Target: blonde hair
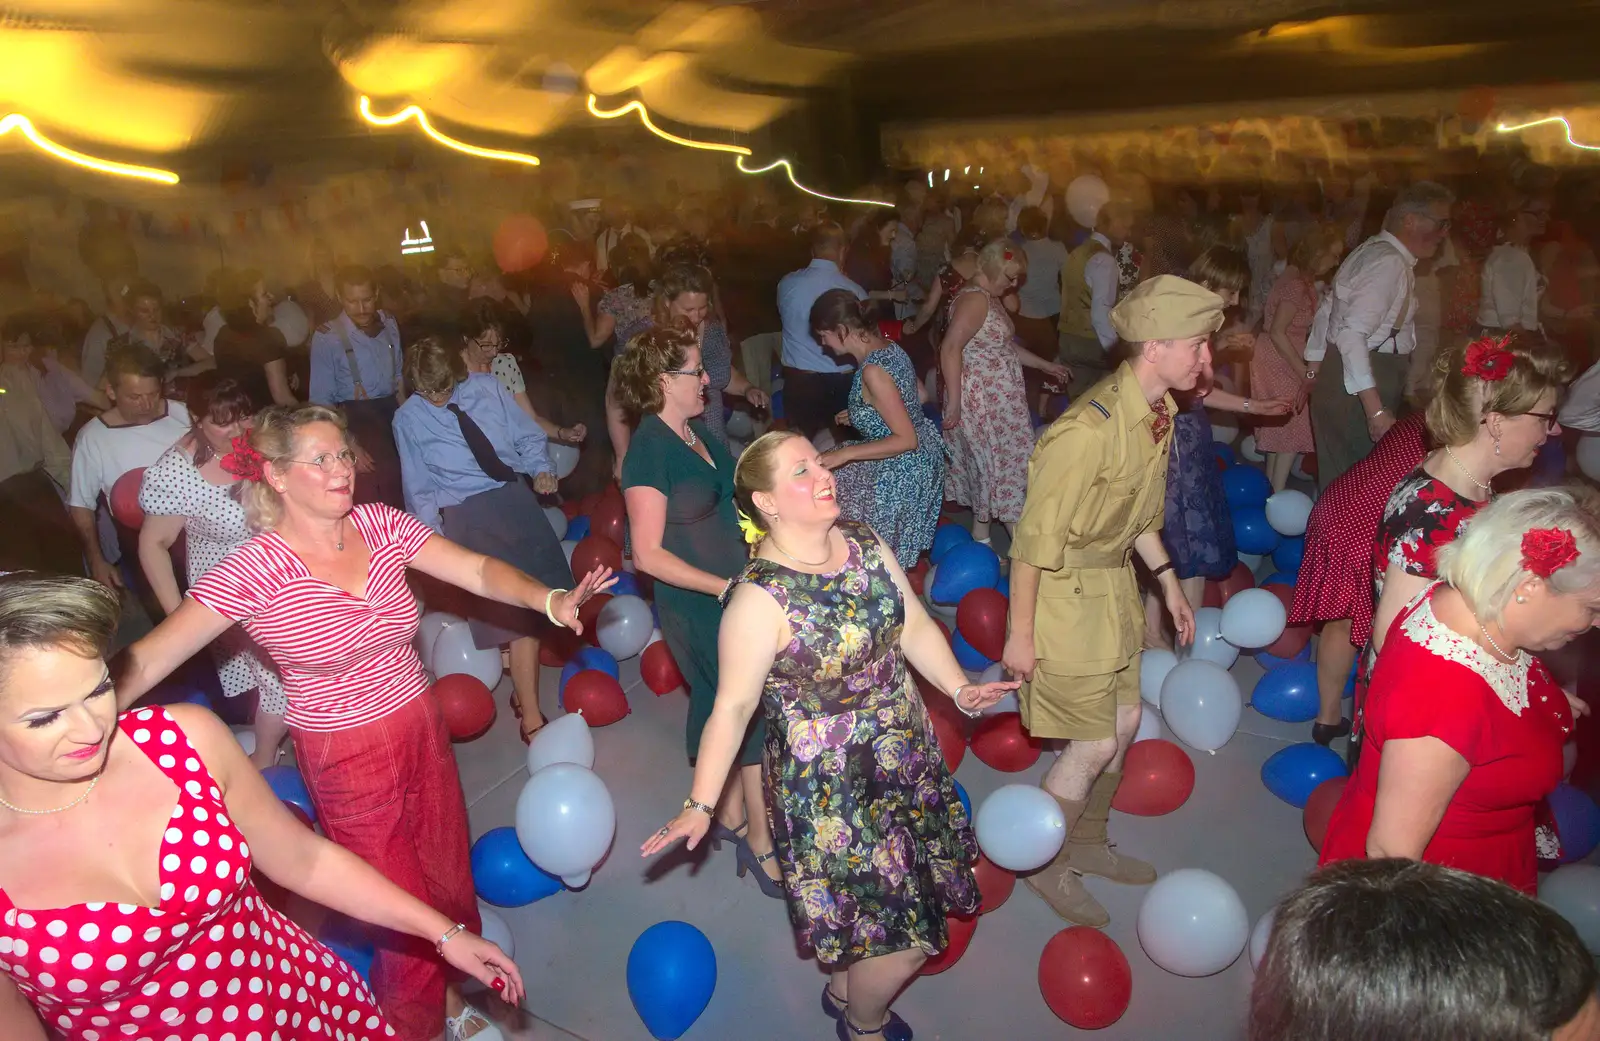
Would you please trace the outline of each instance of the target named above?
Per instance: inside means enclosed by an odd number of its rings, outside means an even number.
[[[710,272],[705,268],[696,264],[679,263],[668,266],[660,274],[652,301],[652,317],[657,326],[667,326],[672,324],[670,309],[672,302],[682,295],[693,293],[704,295],[709,305],[713,300],[715,284]]]
[[[1022,248],[1006,238],[997,238],[983,247],[977,258],[977,267],[982,274],[993,282],[1006,277],[1014,278],[1027,270],[1027,255]]]
[[[680,370],[685,363],[688,350],[698,342],[694,333],[664,325],[657,325],[636,336],[613,364],[611,377],[613,397],[635,423],[641,416],[659,413],[665,402],[660,380],[662,375],[673,370]]]
[[[1509,336],[1504,345],[1514,358],[1506,377],[1494,382],[1467,375],[1462,371],[1470,343],[1461,343],[1440,351],[1435,359],[1433,373],[1434,392],[1426,410],[1426,423],[1429,434],[1439,445],[1458,446],[1471,442],[1486,415],[1520,416],[1534,409],[1547,392],[1561,393],[1570,376],[1569,363],[1564,350],[1538,336],[1522,333]]]
[[[306,426],[316,423],[330,423],[337,427],[346,446],[351,448],[352,444],[344,414],[336,409],[314,403],[295,407],[281,406],[269,407],[258,414],[249,435],[251,446],[273,466],[293,456],[299,431]],[[244,482],[242,501],[247,524],[254,532],[273,530],[282,518],[283,498],[264,476],[261,480]]]
[[[1305,228],[1287,258],[1288,263],[1308,278],[1314,278],[1319,272],[1314,269],[1317,263],[1344,234],[1336,225],[1326,222],[1315,222]]]
[[[404,359],[404,375],[416,393],[427,395],[441,394],[451,390],[466,378],[467,371],[460,347],[447,347],[438,337],[426,336],[415,341],[406,348]]]
[[[1572,533],[1580,556],[1545,580],[1555,595],[1571,595],[1595,589],[1600,583],[1600,502],[1592,491],[1572,485],[1551,488],[1529,489],[1505,494],[1478,511],[1437,554],[1438,573],[1442,579],[1459,591],[1474,614],[1485,620],[1499,622],[1517,587],[1530,576],[1523,566],[1522,539],[1527,531],[1539,529],[1557,529]]]
[[[120,621],[120,604],[116,594],[96,581],[80,577],[23,571],[0,575],[0,670],[18,651],[47,648],[62,648],[84,657],[105,657]]]
[[[776,484],[774,475],[776,451],[789,440],[804,437],[800,433],[790,430],[775,430],[758,437],[740,455],[734,470],[734,493],[736,505],[744,520],[762,536],[769,534],[769,522],[752,500],[756,492],[771,492]]]

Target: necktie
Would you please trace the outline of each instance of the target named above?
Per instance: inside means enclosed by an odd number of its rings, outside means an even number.
[[[1150,407],[1155,418],[1150,427],[1153,440],[1158,445],[1173,424],[1164,399],[1152,403]]]
[[[502,461],[489,438],[469,415],[453,402],[445,406],[456,418],[466,444],[480,468],[491,479],[506,483],[518,480],[518,474]]]

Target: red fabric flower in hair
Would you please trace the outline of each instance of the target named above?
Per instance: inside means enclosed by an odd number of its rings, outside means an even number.
[[[242,436],[233,439],[231,452],[225,455],[218,462],[223,470],[243,480],[258,482],[264,479],[264,467],[267,459],[251,445],[246,437]]]
[[[1508,375],[1515,361],[1515,356],[1507,347],[1511,337],[1507,336],[1502,338],[1484,337],[1467,345],[1462,371],[1465,375],[1493,382],[1500,381]]]
[[[1522,566],[1525,571],[1542,578],[1549,578],[1555,572],[1577,560],[1581,554],[1571,531],[1559,529],[1535,529],[1524,533],[1522,540]]]

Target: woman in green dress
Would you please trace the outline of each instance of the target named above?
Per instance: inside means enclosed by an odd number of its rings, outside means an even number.
[[[722,617],[720,598],[748,561],[733,502],[735,461],[723,443],[711,435],[701,419],[708,380],[695,333],[659,325],[637,336],[614,364],[612,381],[617,401],[637,425],[622,466],[621,483],[628,514],[633,559],[637,570],[654,578],[662,633],[688,685],[690,697],[686,736],[688,757],[694,763],[718,686],[718,635]],[[752,868],[764,894],[782,898],[762,788],[763,727],[751,721],[737,756],[739,768],[716,800],[715,846],[725,839],[735,843],[740,877]]]
[[[774,432],[754,441],[740,458],[735,477],[737,501],[757,539],[756,552],[731,593],[722,631],[718,692],[684,811],[641,847],[648,856],[684,836],[693,849],[713,824],[708,803],[720,791],[757,706],[764,709],[768,792],[790,917],[799,941],[830,973],[820,1000],[842,1040],[910,1041],[911,1029],[887,1007],[925,962],[948,945],[946,916],[974,913],[980,898],[972,870],[978,854],[972,828],[944,762],[929,713],[907,669],[908,662],[971,717],[1019,686],[1016,682],[969,684],[938,624],[923,610],[893,554],[867,524],[839,519],[834,480],[809,442],[793,432]]]

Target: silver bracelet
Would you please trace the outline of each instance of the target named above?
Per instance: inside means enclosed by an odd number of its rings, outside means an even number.
[[[465,924],[460,923],[456,923],[437,940],[435,945],[437,953],[442,954],[443,945],[460,933],[466,930]]]
[[[959,711],[970,718],[979,718],[981,714],[981,709],[974,708],[970,710],[960,704],[959,699],[961,692],[968,688],[971,684],[965,684],[958,687],[952,695],[952,700]]]
[[[553,589],[548,590],[544,608],[544,612],[549,620],[555,624],[558,628],[567,628],[566,624],[561,621],[552,614],[552,605],[553,597],[558,594],[564,594],[569,591],[565,589]]]

